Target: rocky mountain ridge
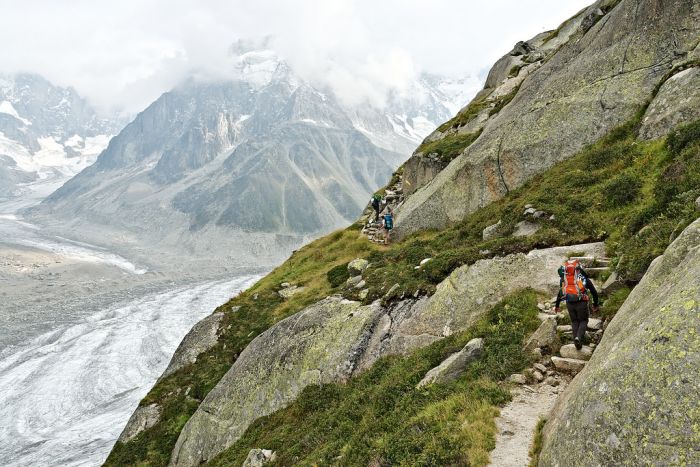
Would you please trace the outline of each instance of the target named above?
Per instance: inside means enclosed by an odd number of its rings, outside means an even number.
[[[126,122],[120,117],[103,118],[82,98],[73,89],[56,86],[36,74],[0,75],[0,199],[6,200],[16,198],[31,190],[33,185],[51,183],[54,188],[94,162],[101,151],[106,147],[110,137],[118,132]]]

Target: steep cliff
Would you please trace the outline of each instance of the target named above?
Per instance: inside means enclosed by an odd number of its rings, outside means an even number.
[[[452,121],[442,126],[426,140],[427,152],[438,152],[464,134],[481,133],[473,143],[449,149],[455,159],[432,178],[423,175],[430,163],[408,163],[407,167],[418,166],[426,168],[407,178],[412,185],[423,185],[401,206],[396,229],[403,235],[424,228],[441,226],[461,219],[467,214],[503,196],[557,162],[572,156],[585,145],[594,142],[613,128],[628,120],[651,99],[655,91],[669,76],[669,71],[685,63],[696,64],[700,53],[699,43],[700,5],[693,0],[675,0],[670,2],[623,0],[618,2],[605,0],[596,3],[562,25],[560,29],[548,35],[539,35],[502,58],[491,71],[484,90]],[[696,96],[698,87],[688,83],[683,92]],[[668,131],[674,122],[669,121],[656,135]],[[425,158],[424,148],[419,148],[414,158]]]

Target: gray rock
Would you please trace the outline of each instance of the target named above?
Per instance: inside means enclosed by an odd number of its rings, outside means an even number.
[[[540,371],[534,370],[532,373],[533,378],[538,382],[542,382],[544,380],[544,376],[543,375]]]
[[[696,55],[699,21],[697,9],[692,0],[673,0],[660,9],[657,0],[622,0],[586,33],[578,28],[589,14],[603,8],[601,1],[583,10],[545,43],[544,39],[532,40],[533,47],[553,50],[546,60],[523,80],[515,96],[501,111],[489,118],[479,138],[427,184],[407,198],[398,212],[396,230],[398,238],[419,229],[444,226],[461,220],[469,213],[500,198],[560,161],[567,159],[621,124],[630,120],[662,81],[674,61],[681,61],[679,57]],[[498,61],[487,78],[486,88],[475,99],[494,99],[509,85],[507,75],[516,58],[509,55]],[[641,53],[624,53],[631,50]]]
[[[601,330],[603,327],[603,322],[601,319],[593,318],[589,318],[587,326],[587,329],[593,331]]]
[[[543,321],[536,331],[528,338],[523,349],[529,352],[536,348],[541,348],[545,347],[556,351],[559,345],[559,339],[556,330],[556,320],[552,318]]]
[[[400,287],[399,283],[395,284],[389,289],[385,295],[385,297],[391,297]]]
[[[550,386],[555,387],[559,385],[560,383],[560,381],[552,376],[548,376],[545,380],[545,384],[547,384]]]
[[[361,280],[358,284],[355,285],[355,288],[358,289],[362,289],[366,286],[366,282],[365,280]]]
[[[295,285],[281,290],[278,293],[282,298],[287,299],[298,293],[299,293],[305,290],[305,287]]]
[[[522,385],[527,384],[527,379],[524,375],[520,374],[511,374],[513,375],[509,376],[508,381],[514,383]]]
[[[146,406],[141,406],[136,409],[129,419],[124,429],[117,440],[122,443],[127,443],[139,434],[155,425],[160,420],[161,408],[159,405],[154,403]]]
[[[700,211],[700,197],[698,197],[695,201],[696,210]]]
[[[689,123],[700,118],[700,67],[691,67],[676,74],[665,82],[654,99],[649,106],[642,121],[642,125],[640,129],[640,137],[647,139],[654,139],[665,135],[680,124]]]
[[[365,306],[335,297],[330,297],[274,325],[251,342],[216,386],[212,389],[186,424],[179,437],[171,458],[171,465],[195,465],[210,460],[237,440],[254,420],[285,407],[308,385],[316,385],[349,378],[366,346],[381,311],[379,304]]]
[[[601,288],[602,292],[609,295],[621,289],[625,286],[623,281],[618,276],[617,272],[612,272],[612,273],[605,282]]]
[[[358,258],[348,263],[348,271],[352,276],[361,275],[365,271],[369,264],[368,260],[359,258]]]
[[[160,378],[162,379],[168,376],[186,366],[196,362],[198,356],[213,347],[218,341],[218,332],[220,324],[224,316],[223,312],[217,312],[203,319],[196,324],[192,328],[183,339],[174,354],[168,366]]]
[[[546,373],[547,371],[547,367],[544,365],[540,363],[535,363],[533,366],[536,370],[541,372],[542,373]]]
[[[359,275],[348,278],[346,282],[346,287],[349,288],[354,287],[358,284],[363,281],[362,275]]]
[[[521,237],[534,235],[538,231],[540,230],[540,226],[538,224],[527,221],[522,221],[516,224],[516,229],[513,234],[514,237]]]
[[[358,296],[361,299],[359,300],[363,300],[367,298],[369,291],[369,289],[364,289],[362,290],[361,290]]]
[[[270,450],[260,449],[251,449],[246,459],[242,465],[242,467],[261,467],[276,460],[276,452]]]
[[[422,260],[421,260],[419,264],[421,266],[425,265],[427,263],[433,259],[431,258],[426,258]]]
[[[677,464],[700,465],[700,452],[697,448],[698,396],[700,381],[700,270],[700,220],[696,220],[669,246],[664,254],[653,262],[642,279],[607,326],[604,336],[586,367],[572,382],[557,403],[545,428],[540,466],[580,464],[584,458],[587,465],[669,465]],[[648,439],[648,443],[638,442]]]
[[[469,364],[480,357],[483,353],[484,344],[482,338],[476,338],[468,342],[462,350],[451,355],[439,365],[428,372],[422,380],[418,383],[417,388],[421,388],[427,385],[445,383],[455,380],[464,373]]]
[[[572,332],[572,325],[558,325],[557,327],[557,331],[560,332],[566,333],[568,332]]]
[[[585,360],[589,360],[593,353],[593,349],[587,346],[583,346],[580,350],[577,350],[573,344],[568,344],[561,347],[559,351],[562,357],[570,359]]]
[[[558,370],[575,374],[579,372],[583,369],[586,364],[586,361],[577,359],[565,358],[553,356],[552,361],[554,365]]]
[[[482,237],[484,241],[486,241],[500,236],[502,224],[501,219],[495,224],[491,225],[485,228],[482,232]]]
[[[547,213],[546,213],[543,211],[536,211],[533,215],[534,218],[539,219],[546,217],[547,217]]]

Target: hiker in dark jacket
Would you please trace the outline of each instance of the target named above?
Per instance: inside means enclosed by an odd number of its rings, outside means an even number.
[[[371,202],[371,204],[375,212],[375,219],[374,223],[379,222],[380,214],[381,199],[381,195],[377,194],[376,194],[372,197]]]
[[[593,301],[592,311],[597,312],[599,308],[599,299],[598,294],[591,280],[583,268],[577,260],[568,260],[560,267],[558,271],[560,278],[560,286],[555,305],[555,312],[560,312],[560,302],[565,299],[571,321],[575,348],[579,350],[582,348],[589,317],[589,302],[588,291],[592,295]]]

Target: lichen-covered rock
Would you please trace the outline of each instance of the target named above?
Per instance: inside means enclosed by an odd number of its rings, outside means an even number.
[[[665,135],[678,125],[700,119],[700,67],[691,67],[676,74],[666,81],[661,87],[657,95],[651,103],[644,116],[639,134],[642,139],[654,139]]]
[[[287,299],[298,293],[299,293],[305,290],[305,287],[293,285],[290,286],[282,289],[277,293],[282,297],[282,298]]]
[[[687,228],[662,256],[654,261],[644,277],[611,321],[591,360],[563,394],[546,426],[540,466],[589,465],[700,465],[700,405],[697,400],[700,389],[700,260],[700,219]]]
[[[599,1],[584,10],[546,41],[546,47],[558,47],[542,64],[524,77],[521,83],[507,77],[517,57],[508,56],[498,61],[490,73],[485,91],[477,95],[477,99],[503,91],[513,85],[514,97],[499,112],[488,119],[479,138],[428,183],[406,199],[398,213],[395,229],[398,237],[420,229],[443,226],[461,220],[468,214],[498,199],[555,164],[572,156],[619,125],[630,120],[649,99],[672,67],[689,60],[689,53],[696,49],[700,32],[700,5],[694,0],[622,0],[615,5],[614,1]],[[606,13],[586,30],[577,26],[599,9]],[[527,42],[536,49],[545,39]]]
[[[276,452],[271,450],[261,449],[251,449],[246,459],[242,465],[242,467],[262,467],[266,464],[276,461]]]
[[[198,356],[213,347],[218,341],[217,335],[224,313],[218,312],[207,317],[195,324],[181,342],[174,354],[168,366],[160,378],[162,379],[166,377],[182,368],[195,362]]]
[[[413,306],[402,319],[395,323],[391,336],[394,340],[402,337],[405,345],[414,336],[429,336],[442,337],[466,329],[473,324],[489,309],[510,294],[526,286],[545,292],[555,294],[558,288],[559,278],[556,272],[562,261],[567,258],[572,247],[558,247],[539,250],[534,250],[527,254],[517,254],[478,261],[472,265],[463,266],[452,272],[449,277],[438,285],[433,296]],[[603,256],[604,246],[601,242],[592,244],[576,245],[576,249],[591,255]]]
[[[538,224],[527,221],[522,221],[516,224],[516,228],[512,235],[515,237],[522,237],[534,235],[538,231],[540,230],[540,226]]]
[[[361,275],[369,265],[368,260],[360,258],[352,260],[348,265],[348,271],[351,276]]]
[[[593,349],[588,346],[583,346],[580,350],[575,348],[574,344],[566,344],[560,348],[559,352],[562,357],[571,359],[584,360],[589,360],[593,353]]]
[[[485,241],[490,240],[497,237],[501,234],[502,222],[500,219],[497,223],[486,227],[482,232],[482,239]]]
[[[554,365],[558,370],[575,374],[581,371],[586,365],[586,361],[577,359],[560,357],[552,357],[552,361]]]
[[[520,374],[513,374],[508,377],[508,381],[516,384],[520,384],[522,385],[527,384],[527,379],[524,375]]]
[[[131,416],[119,437],[118,441],[122,443],[127,443],[139,434],[155,425],[159,421],[161,413],[161,407],[156,403],[145,406],[138,407]]]
[[[212,389],[182,430],[171,457],[171,465],[195,465],[211,459],[238,439],[253,421],[288,405],[309,384],[322,384],[350,377],[381,312],[378,304],[368,306],[334,297],[329,297],[278,323],[260,335],[249,344],[219,383]]]
[[[483,354],[484,344],[482,338],[477,338],[469,341],[462,350],[451,355],[436,367],[427,372],[424,378],[417,384],[417,389],[431,384],[440,383],[446,383],[457,379],[466,369],[470,363],[477,359]]]
[[[548,348],[553,351],[556,351],[560,345],[557,330],[556,319],[554,317],[545,320],[544,319],[538,328],[527,340],[523,348],[527,353],[537,348]]]

